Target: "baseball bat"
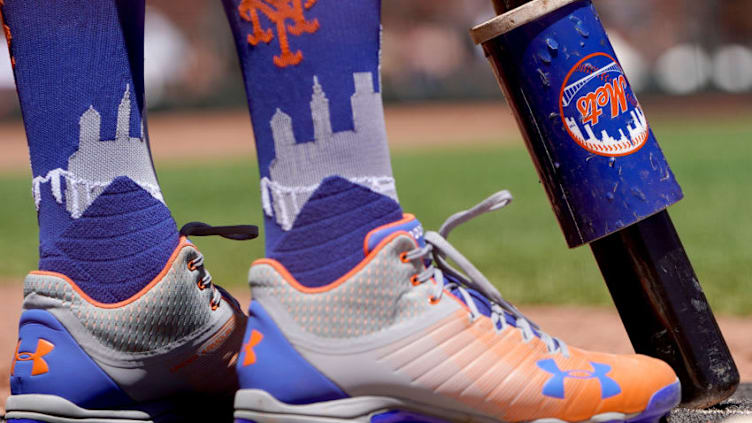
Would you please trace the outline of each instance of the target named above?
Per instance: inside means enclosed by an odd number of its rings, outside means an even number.
[[[739,383],[739,373],[666,208],[684,197],[658,145],[610,44],[591,0],[492,0],[497,17],[470,30],[474,41],[481,45],[494,70],[501,88],[514,113],[532,158],[569,246],[590,245],[635,351],[664,360],[675,370],[682,384],[682,406],[700,408],[713,405],[732,395]]]

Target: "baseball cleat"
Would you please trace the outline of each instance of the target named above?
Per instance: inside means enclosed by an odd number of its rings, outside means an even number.
[[[31,272],[25,279],[23,311],[19,327],[19,339],[11,370],[11,394],[6,403],[6,418],[9,423],[66,422],[106,423],[119,422],[133,423],[187,421],[185,416],[194,416],[204,408],[214,409],[217,403],[207,402],[231,397],[238,388],[234,365],[247,318],[234,299],[212,282],[202,255],[188,239],[187,235],[205,235],[210,234],[249,239],[257,235],[256,227],[212,227],[201,224],[189,224],[182,229],[180,241],[161,273],[138,293],[127,300],[112,304],[99,303],[91,298],[69,278],[62,274],[42,271]]]
[[[512,198],[504,190],[471,209],[451,216],[439,232],[425,233],[413,215],[370,232],[364,239],[365,259],[348,273],[330,284],[319,288],[305,288],[277,261],[262,258],[253,264],[248,275],[253,296],[247,329],[237,364],[240,388],[235,398],[235,423],[324,423],[347,422],[376,423],[417,422],[428,423],[451,422],[656,422],[680,401],[680,383],[671,368],[661,361],[643,355],[616,355],[579,350],[545,333],[505,300],[489,281],[445,239],[454,227],[478,215],[505,206]]]

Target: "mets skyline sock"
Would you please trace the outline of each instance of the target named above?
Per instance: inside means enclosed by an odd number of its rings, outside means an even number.
[[[65,274],[94,300],[107,303],[122,301],[137,293],[162,270],[178,243],[178,232],[170,213],[164,203],[152,164],[144,118],[144,79],[143,74],[144,0],[100,0],[95,5],[85,0],[46,1],[44,5],[22,0],[0,0],[28,142],[33,176],[33,194],[38,213],[40,245],[39,269]]]
[[[385,129],[380,80],[380,0],[339,1],[327,0],[223,0],[236,43],[243,74],[256,144],[261,180],[267,256],[281,261],[302,284],[310,286],[318,286],[331,282],[348,271],[363,259],[362,239],[369,230],[402,218],[392,173]]]

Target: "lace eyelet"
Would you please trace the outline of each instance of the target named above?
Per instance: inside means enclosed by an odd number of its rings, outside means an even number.
[[[407,252],[402,252],[400,255],[400,259],[402,263],[407,263],[411,262],[407,259]]]
[[[189,271],[195,271],[196,269],[196,267],[194,265],[194,260],[192,259],[187,263],[187,267]]]
[[[411,276],[410,280],[413,286],[417,286],[420,285],[421,282],[418,279],[418,274]]]
[[[203,284],[201,280],[198,280],[196,284],[197,286],[201,291],[205,290],[207,286]]]
[[[210,301],[211,309],[212,311],[216,311],[219,307],[221,302],[215,303],[212,301]]]
[[[431,305],[435,305],[439,303],[440,302],[440,298],[437,298],[433,296],[429,298],[429,302]]]

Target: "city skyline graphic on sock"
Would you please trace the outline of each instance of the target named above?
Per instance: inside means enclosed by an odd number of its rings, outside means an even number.
[[[340,190],[317,203],[326,208],[336,208],[345,198],[358,197],[356,191],[374,201],[384,199],[394,202],[396,196],[388,148],[381,95],[380,65],[381,33],[381,0],[344,1],[320,0],[222,0],[233,35],[245,85],[260,175],[266,252],[270,254],[285,235],[295,232],[296,220],[300,220],[307,202],[327,178],[338,177],[365,190]],[[286,51],[296,60],[281,63]],[[308,216],[315,220],[317,214],[309,211]],[[361,191],[379,194],[372,197]]]
[[[117,109],[115,140],[105,140],[101,138],[102,116],[92,105],[79,118],[79,144],[77,150],[69,156],[67,169],[59,168],[52,169],[43,176],[39,175],[32,179],[32,190],[36,207],[38,211],[42,200],[42,184],[49,184],[53,197],[58,204],[65,202],[65,207],[72,218],[78,219],[94,201],[117,177],[124,176],[128,177],[159,201],[165,203],[151,164],[151,157],[144,133],[143,120],[140,126],[140,136],[136,137],[131,136],[131,85],[127,85]]]
[[[355,89],[350,99],[353,130],[332,131],[329,100],[317,76],[313,77],[312,93],[310,103],[310,112],[313,123],[314,140],[301,142],[296,139],[293,129],[294,119],[280,108],[276,110],[270,122],[275,151],[275,156],[269,166],[269,177],[261,178],[262,203],[265,214],[272,218],[285,230],[291,229],[296,218],[304,204],[326,177],[334,175],[343,177],[354,183],[365,186],[378,193],[397,199],[395,182],[392,176],[389,154],[386,144],[386,135],[381,95],[374,90],[373,74],[369,72],[357,72],[352,74]]]

